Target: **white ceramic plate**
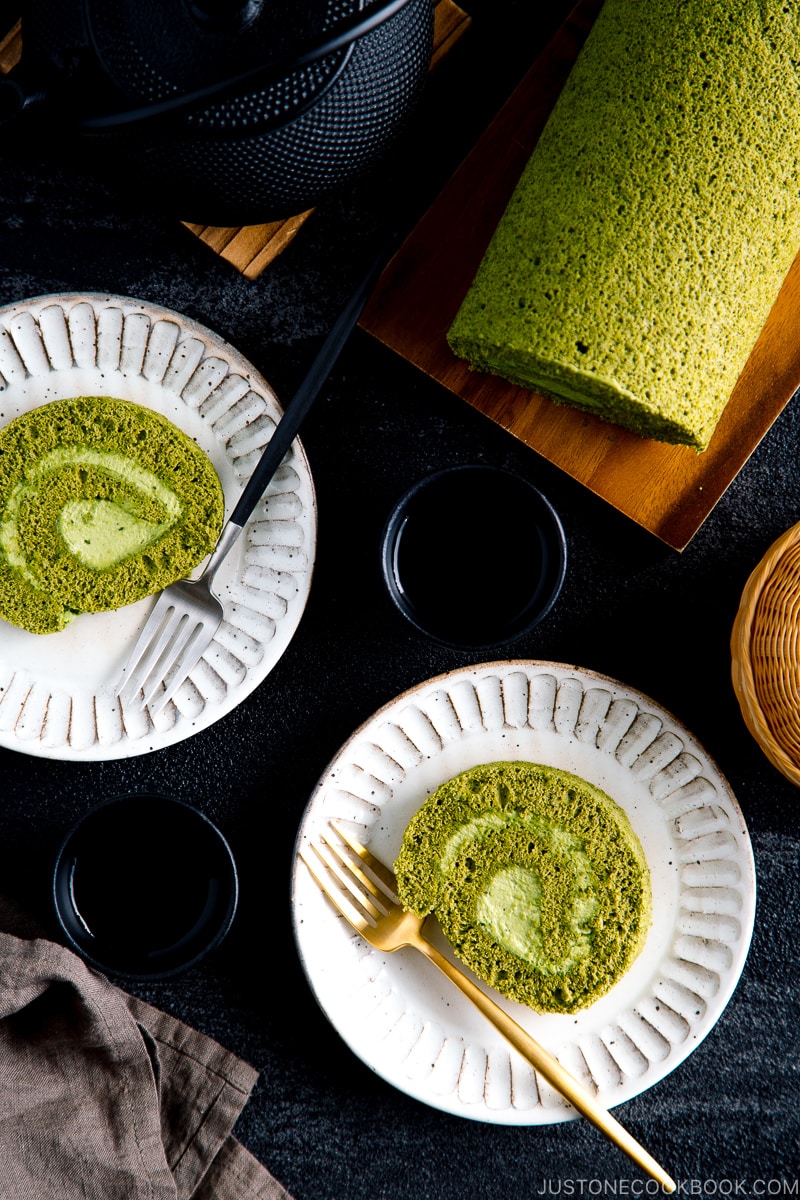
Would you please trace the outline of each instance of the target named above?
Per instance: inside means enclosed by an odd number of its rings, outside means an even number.
[[[616,986],[590,1008],[574,1015],[540,1014],[497,996],[507,1010],[610,1107],[641,1093],[680,1064],[714,1026],[737,984],[750,943],[755,909],[755,880],[752,850],[742,814],[722,774],[697,742],[668,712],[622,683],[573,667],[534,660],[472,666],[429,680],[394,700],[363,725],[337,754],[311,798],[299,830],[298,848],[336,819],[388,864],[396,857],[407,821],[440,783],[477,763],[526,759],[571,771],[601,787],[625,809],[642,843],[651,870],[654,918],[644,950]],[[530,1125],[563,1121],[576,1115],[422,956],[411,949],[385,955],[373,950],[336,914],[298,858],[293,871],[294,930],[301,960],[318,1002],[351,1050],[388,1082],[426,1104],[457,1115],[499,1124]],[[443,938],[437,944],[452,958]]]
[[[109,759],[140,754],[172,744],[212,724],[247,696],[273,668],[296,630],[310,590],[316,543],[316,503],[310,468],[297,440],[218,575],[216,585],[226,613],[223,625],[188,681],[155,720],[132,704],[120,705],[112,690],[153,601],[148,599],[110,613],[82,615],[57,634],[36,636],[0,620],[0,745],[34,755],[73,760]],[[0,420],[3,424],[44,402],[80,395],[102,394],[130,400],[164,414],[195,439],[208,455],[221,478],[228,516],[283,411],[265,379],[228,343],[196,322],[157,306],[115,295],[48,295],[0,309]]]

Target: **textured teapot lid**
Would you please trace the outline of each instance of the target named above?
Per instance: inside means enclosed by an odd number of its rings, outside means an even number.
[[[112,79],[124,94],[143,99],[161,99],[177,91],[185,91],[255,68],[270,60],[290,58],[294,50],[331,28],[338,20],[360,10],[359,0],[306,0],[302,3],[270,3],[266,0],[194,0],[191,5],[184,0],[89,0],[86,8],[96,52]]]

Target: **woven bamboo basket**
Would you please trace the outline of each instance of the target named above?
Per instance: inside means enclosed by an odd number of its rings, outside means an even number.
[[[795,524],[773,543],[749,578],[743,592],[731,635],[732,681],[746,725],[770,761],[794,784],[800,786],[800,524]]]

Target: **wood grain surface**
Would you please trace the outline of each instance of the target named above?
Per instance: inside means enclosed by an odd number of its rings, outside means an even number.
[[[473,372],[448,349],[445,336],[509,197],[601,5],[600,0],[581,0],[387,267],[360,322],[374,336],[676,550],[684,549],[800,384],[800,260],[796,260],[734,390],[708,449],[700,455],[690,448],[654,442],[483,373]]]

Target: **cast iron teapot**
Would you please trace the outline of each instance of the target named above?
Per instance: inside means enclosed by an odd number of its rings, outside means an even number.
[[[38,136],[75,150],[94,172],[111,173],[132,187],[145,188],[152,204],[193,223],[239,225],[282,219],[312,207],[375,161],[393,141],[414,104],[426,76],[432,50],[434,0],[158,0],[25,0],[22,16],[22,55],[18,66],[0,82],[0,120],[29,140]]]

